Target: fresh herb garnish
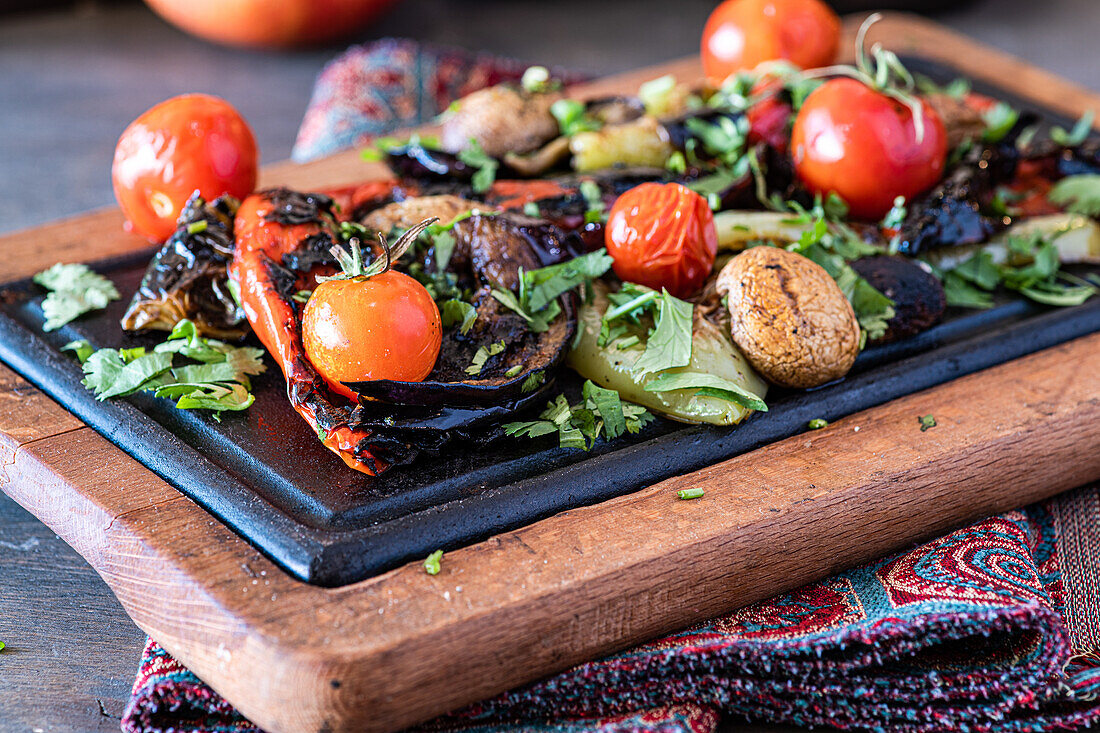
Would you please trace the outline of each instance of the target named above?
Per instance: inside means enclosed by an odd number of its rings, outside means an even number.
[[[75,340],[64,345],[61,349],[63,351],[73,351],[81,364],[82,364],[93,354],[95,350],[87,340]]]
[[[195,324],[187,319],[179,321],[166,341],[154,347],[152,353],[141,347],[133,349],[103,349],[90,353],[86,341],[68,345],[81,359],[85,376],[83,383],[96,394],[98,400],[127,396],[139,392],[153,392],[155,396],[173,398],[180,409],[208,409],[216,412],[244,410],[253,403],[249,376],[263,373],[266,368],[262,361],[263,350],[250,347],[235,347],[221,341],[199,337]],[[175,360],[179,356],[199,363],[177,365]]]
[[[580,132],[599,130],[601,126],[600,122],[586,113],[586,107],[583,102],[573,99],[561,99],[554,102],[549,109],[551,113],[557,121],[562,135],[570,137]]]
[[[438,575],[441,570],[441,561],[444,554],[443,550],[437,550],[428,555],[424,562],[423,566],[426,573],[432,576]]]
[[[700,488],[690,488],[688,489],[683,489],[678,491],[677,494],[678,499],[683,500],[688,500],[700,498],[704,497],[704,489]]]
[[[579,188],[587,206],[584,217],[585,223],[595,223],[604,222],[606,217],[605,213],[606,209],[601,190],[596,182],[589,179],[584,179],[580,184]]]
[[[489,358],[497,355],[505,351],[506,345],[504,341],[496,341],[487,346],[482,346],[478,348],[473,357],[470,366],[465,371],[468,375],[475,376],[480,374]]]
[[[1095,114],[1095,110],[1089,109],[1078,119],[1072,129],[1068,132],[1060,126],[1055,126],[1051,129],[1050,136],[1053,141],[1060,145],[1067,147],[1074,147],[1082,144],[1092,130]]]
[[[916,74],[915,78],[917,89],[925,94],[942,94],[957,99],[964,99],[971,90],[971,83],[966,79],[961,77],[957,78],[946,84],[941,86],[928,77],[920,74]]]
[[[508,369],[505,373],[505,377],[509,378],[513,378],[519,375],[523,370],[523,366],[518,364]]]
[[[204,232],[208,228],[208,223],[204,218],[190,223],[187,227],[187,233],[192,235]]]
[[[1001,101],[983,113],[982,117],[986,127],[982,135],[982,140],[987,143],[997,143],[1004,139],[1017,123],[1020,115],[1019,111],[1006,103]]]
[[[603,248],[562,263],[530,271],[521,271],[518,293],[494,288],[491,293],[494,298],[526,320],[529,329],[535,332],[545,332],[561,311],[558,299],[561,295],[602,275],[610,269],[613,260]]]
[[[449,299],[439,303],[441,321],[444,328],[449,328],[457,324],[462,335],[467,335],[477,318],[476,308],[470,303],[457,299]]]
[[[540,415],[540,420],[504,424],[503,428],[506,434],[515,437],[538,437],[558,433],[560,446],[590,450],[599,436],[609,440],[625,433],[635,434],[655,418],[645,409],[638,405],[622,401],[617,392],[599,386],[588,379],[582,389],[582,402],[571,406],[565,395],[559,394]]]
[[[807,427],[812,430],[817,430],[822,429],[828,426],[828,421],[824,419],[820,418],[816,418],[811,420],[807,423]]]
[[[531,66],[526,69],[521,79],[521,87],[526,91],[533,93],[543,93],[556,90],[561,87],[561,82],[557,80],[552,79],[550,72],[545,66]]]
[[[734,382],[716,375],[700,372],[668,372],[659,374],[644,386],[646,392],[663,392],[684,389],[694,389],[696,395],[719,398],[752,410],[767,411],[767,406],[763,400]]]
[[[299,290],[292,295],[291,298],[293,301],[304,304],[308,301],[312,294],[312,290]]]
[[[50,291],[42,303],[42,308],[45,318],[44,331],[53,331],[87,312],[105,308],[109,302],[118,299],[120,295],[112,282],[82,264],[63,264],[59,263],[33,276],[33,281]]]
[[[924,432],[936,426],[937,424],[936,420],[932,414],[931,414],[918,417],[921,432]]]
[[[529,201],[524,204],[523,213],[527,216],[534,218],[541,218],[541,212],[537,203],[533,201]]]
[[[437,136],[414,134],[404,140],[389,136],[380,137],[375,139],[370,147],[363,149],[360,154],[362,159],[369,162],[376,162],[384,160],[387,155],[402,148],[421,148],[427,150],[439,150],[440,142]]]
[[[521,390],[524,394],[528,394],[536,390],[544,384],[545,380],[545,372],[541,371],[531,373],[531,374],[527,376],[521,386]]]
[[[1057,182],[1048,193],[1049,200],[1069,212],[1081,214],[1092,217],[1100,217],[1100,175],[1094,174],[1069,175]]]
[[[499,165],[499,161],[487,154],[480,145],[475,138],[470,138],[468,147],[458,153],[459,160],[469,166],[476,169],[471,181],[473,190],[478,193],[482,193],[488,190],[494,182]]]

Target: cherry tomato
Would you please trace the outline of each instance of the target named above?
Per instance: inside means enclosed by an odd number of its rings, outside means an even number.
[[[911,108],[853,79],[842,78],[828,81],[808,96],[795,119],[791,140],[791,152],[797,174],[809,190],[823,194],[834,192],[848,203],[852,216],[870,220],[880,219],[890,208],[898,195],[909,199],[933,186],[943,175],[947,153],[947,140],[944,127],[938,115],[926,102],[922,102],[923,138],[918,140]]]
[[[328,280],[317,285],[305,306],[302,317],[303,346],[309,360],[334,391],[353,399],[355,394],[340,382],[387,379],[401,381],[422,381],[433,369],[441,347],[442,329],[440,314],[434,301],[423,285],[407,275],[390,270],[366,279]]]
[[[222,99],[207,95],[191,94],[171,98],[149,109],[128,126],[120,138],[115,151],[112,169],[112,181],[116,198],[128,221],[127,228],[153,241],[163,241],[174,231],[177,217],[189,196],[197,189],[207,201],[227,193],[241,199],[253,191],[257,176],[257,146],[251,129],[236,109]]]
[[[657,290],[664,288],[677,297],[685,297],[698,290],[711,272],[717,252],[717,235],[711,210],[703,197],[678,183],[644,183],[623,193],[612,207],[605,230],[605,241],[608,252],[614,258],[613,269],[622,280],[637,283]]]
[[[822,0],[725,0],[711,14],[704,29],[701,45],[701,54],[705,74],[712,84],[719,85],[732,73],[753,68],[765,61],[784,59],[804,69],[824,66],[832,63],[836,55],[840,36],[840,22],[838,17]]]

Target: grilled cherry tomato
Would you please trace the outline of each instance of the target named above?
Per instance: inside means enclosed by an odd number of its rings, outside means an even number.
[[[717,235],[711,210],[703,197],[678,183],[644,183],[623,193],[612,207],[605,230],[605,241],[608,252],[614,259],[613,269],[622,280],[637,283],[655,289],[664,288],[677,297],[685,297],[698,290],[711,272],[717,252]]]
[[[836,56],[840,34],[839,17],[822,0],[726,0],[710,14],[702,36],[701,51],[704,70],[712,84],[719,85],[732,73],[753,68],[765,61],[784,59],[804,69],[831,64]]]
[[[433,369],[441,347],[442,327],[439,309],[425,287],[409,276],[391,270],[363,279],[356,277],[319,283],[307,302],[302,317],[303,346],[310,361],[335,392],[354,399],[356,395],[341,382],[375,380],[422,381]]]
[[[226,193],[241,199],[253,191],[257,176],[257,146],[251,129],[236,109],[220,98],[199,94],[190,94],[171,98],[149,109],[128,126],[120,138],[115,151],[112,169],[112,182],[116,198],[126,217],[128,229],[153,241],[163,241],[174,231],[177,217],[189,196],[197,189],[207,201]]]
[[[853,79],[841,78],[828,81],[808,96],[795,119],[791,140],[791,153],[798,176],[811,191],[824,194],[834,192],[846,201],[853,216],[870,220],[882,218],[898,195],[909,199],[931,187],[942,177],[948,152],[945,129],[938,115],[926,102],[922,102],[923,137],[919,139],[911,108]]]

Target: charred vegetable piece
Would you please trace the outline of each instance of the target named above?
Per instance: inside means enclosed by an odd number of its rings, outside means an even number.
[[[850,263],[854,270],[865,279],[877,290],[894,302],[895,316],[888,321],[885,334],[876,341],[882,343],[894,341],[920,333],[939,321],[946,309],[946,297],[943,287],[938,278],[915,263],[901,257],[885,256],[862,257]]]
[[[245,315],[230,291],[227,267],[234,255],[233,219],[239,202],[230,197],[221,197],[208,204],[197,193],[189,199],[180,216],[176,230],[153,258],[122,320],[122,327],[127,330],[172,330],[178,322],[186,318],[194,322],[201,335],[223,339],[241,339],[247,332]]]

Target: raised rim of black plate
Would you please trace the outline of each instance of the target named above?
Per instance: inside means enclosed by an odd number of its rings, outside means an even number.
[[[241,473],[211,460],[127,400],[100,402],[82,385],[79,367],[41,334],[13,316],[10,303],[0,307],[0,359],[59,402],[100,433],[212,513],[294,577],[316,585],[337,586],[355,582],[441,549],[454,549],[567,510],[626,494],[670,477],[696,470],[804,431],[809,420],[821,417],[829,421],[1100,330],[1100,297],[1081,306],[1052,310],[1020,299],[949,321],[907,340],[866,350],[850,377],[814,391],[784,394],[768,413],[754,415],[739,427],[686,426],[671,432],[598,446],[590,456],[541,474],[527,476],[456,498],[452,490],[446,502],[353,529],[311,526],[298,521],[259,497]],[[922,59],[905,59],[911,69],[946,82],[957,74],[948,68]],[[1065,125],[1072,121],[1039,109],[995,88],[974,84],[977,89],[1044,114],[1048,122]],[[102,273],[148,259],[148,252],[92,264]],[[28,280],[3,286],[9,290],[32,289]]]

